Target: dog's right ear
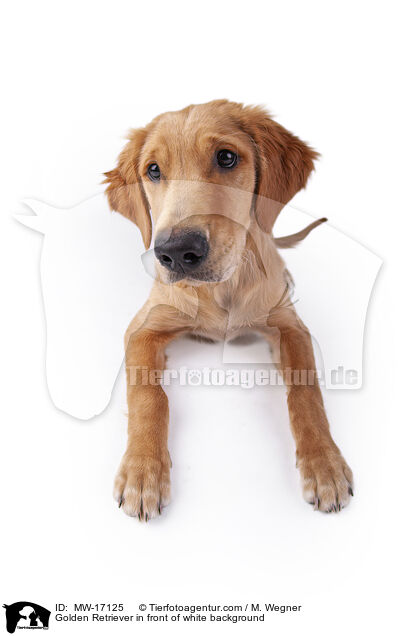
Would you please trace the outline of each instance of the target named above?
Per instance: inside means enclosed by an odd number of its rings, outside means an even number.
[[[111,209],[117,211],[135,223],[140,230],[146,250],[150,247],[152,232],[150,210],[140,177],[138,167],[140,153],[147,135],[147,129],[133,129],[129,135],[129,140],[119,156],[116,168],[104,174],[106,179],[102,182],[108,184],[106,192]]]

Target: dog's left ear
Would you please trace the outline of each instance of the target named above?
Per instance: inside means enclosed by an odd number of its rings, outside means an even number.
[[[140,229],[146,250],[150,247],[152,232],[152,226],[149,206],[138,171],[140,153],[147,136],[147,130],[144,128],[132,130],[129,136],[129,140],[119,156],[116,168],[104,174],[106,179],[102,182],[108,184],[106,191],[111,208],[134,222]]]
[[[256,186],[254,207],[256,219],[260,227],[266,232],[270,232],[280,211],[298,191],[305,187],[309,176],[314,168],[314,161],[320,155],[297,137],[269,117],[263,109],[258,107],[245,107],[243,111],[244,117],[244,128],[254,141],[256,158]]]

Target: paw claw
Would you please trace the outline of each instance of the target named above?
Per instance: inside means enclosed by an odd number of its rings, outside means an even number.
[[[303,494],[306,501],[314,504],[314,510],[319,510],[328,513],[334,512],[339,513],[349,502],[350,498],[353,494],[351,483],[352,476],[351,471],[336,448],[324,447],[316,451],[310,456],[299,456],[298,463],[302,480]]]
[[[139,521],[148,521],[161,513],[161,507],[168,504],[170,488],[169,473],[169,460],[161,461],[145,456],[139,456],[125,455],[123,459],[115,481],[114,496],[118,503],[119,507],[123,509],[126,514],[133,517],[137,517]]]

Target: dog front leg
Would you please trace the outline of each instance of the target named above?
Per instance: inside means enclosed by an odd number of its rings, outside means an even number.
[[[162,332],[143,326],[136,331],[128,329],[126,340],[126,364],[128,411],[128,443],[115,480],[114,496],[125,513],[145,521],[160,514],[162,507],[168,504],[170,497],[170,460],[167,443],[169,411],[167,397],[160,384],[161,372],[165,366],[165,346],[178,334]]]
[[[317,376],[311,338],[309,333],[298,317],[293,308],[283,308],[272,311],[268,322],[269,326],[277,328],[279,333],[280,367],[287,385],[287,398],[291,427],[296,446],[297,465],[300,471],[304,498],[317,509],[327,512],[338,511],[349,503],[350,497],[353,493],[352,488],[353,479],[351,471],[330,434],[329,425]]]

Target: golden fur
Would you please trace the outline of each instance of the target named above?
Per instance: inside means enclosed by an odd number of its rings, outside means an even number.
[[[110,207],[138,224],[146,248],[150,247],[151,237],[187,228],[201,230],[207,237],[210,247],[207,259],[198,272],[183,279],[156,262],[157,275],[149,299],[128,328],[125,339],[129,417],[127,449],[116,478],[114,495],[126,513],[146,520],[158,514],[169,501],[168,402],[160,383],[146,384],[132,380],[130,369],[138,366],[161,371],[165,365],[165,348],[171,340],[187,332],[211,339],[232,339],[250,330],[260,332],[280,354],[280,367],[287,383],[289,412],[305,499],[323,511],[337,511],[347,504],[352,493],[352,474],[331,437],[318,381],[305,385],[296,383],[292,376],[302,370],[316,372],[310,335],[297,316],[288,294],[288,272],[276,247],[289,247],[301,240],[325,218],[292,236],[273,239],[272,230],[279,211],[307,182],[317,153],[269,117],[263,109],[220,100],[157,116],[146,128],[133,130],[115,169],[105,174]],[[221,171],[212,159],[222,148],[235,152],[241,158],[234,170]],[[153,183],[147,175],[147,168],[153,161],[159,165],[163,176],[159,182]]]

